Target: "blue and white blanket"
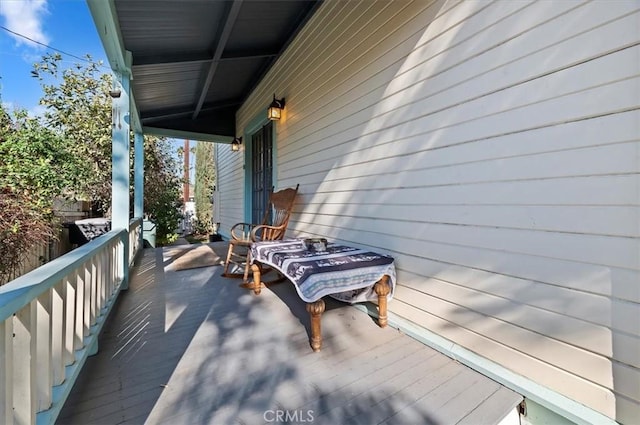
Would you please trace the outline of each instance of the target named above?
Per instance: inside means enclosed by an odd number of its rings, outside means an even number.
[[[268,265],[276,269],[292,281],[301,299],[307,302],[314,302],[327,295],[344,302],[354,303],[368,301],[377,302],[378,297],[373,288],[374,284],[385,275],[389,275],[389,283],[391,290],[388,297],[389,301],[393,296],[396,279],[394,261],[392,257],[353,247],[328,243],[326,251],[307,250],[302,239],[289,239],[281,241],[269,241],[253,243],[251,248],[252,260]]]

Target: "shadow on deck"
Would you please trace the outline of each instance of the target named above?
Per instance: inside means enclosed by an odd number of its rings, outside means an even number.
[[[414,424],[497,424],[522,398],[506,388],[391,328],[380,329],[369,316],[350,306],[329,300],[322,319],[323,347],[321,353],[313,353],[309,345],[309,321],[304,304],[297,296],[293,287],[285,282],[263,291],[260,297],[238,286],[239,280],[222,278],[220,265],[173,272],[160,248],[146,250],[133,269],[129,290],[122,293],[101,335],[99,353],[88,360],[58,419],[58,424],[233,424],[284,423],[345,424],[409,423]]]

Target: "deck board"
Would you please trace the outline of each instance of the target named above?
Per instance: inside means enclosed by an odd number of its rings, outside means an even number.
[[[320,353],[312,352],[309,345],[309,319],[305,307],[290,284],[284,283],[265,289],[260,296],[238,287],[238,280],[222,278],[220,265],[172,272],[160,249],[148,249],[133,269],[129,290],[122,293],[100,337],[100,352],[88,360],[58,419],[58,424],[244,424],[265,423],[278,411],[287,411],[291,423],[309,422],[312,415],[314,424],[373,423],[414,423],[447,424],[456,423],[497,424],[522,397],[392,328],[379,329],[371,317],[350,306],[329,299],[322,320],[323,347]]]

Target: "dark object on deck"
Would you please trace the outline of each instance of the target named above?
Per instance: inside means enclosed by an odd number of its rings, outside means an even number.
[[[150,220],[144,219],[143,222],[143,248],[156,248],[156,223]]]
[[[111,231],[111,221],[105,218],[91,218],[89,219],[85,219],[64,223],[64,226],[69,229],[69,240],[70,244],[79,246],[83,245],[107,232]]]
[[[210,234],[208,238],[209,242],[216,242],[221,241],[223,240],[221,235],[217,234]]]

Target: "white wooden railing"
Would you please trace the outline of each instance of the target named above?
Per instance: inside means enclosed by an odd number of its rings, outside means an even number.
[[[141,219],[133,219],[128,229],[116,229],[0,287],[0,425],[54,423],[87,357],[97,352],[98,335],[107,316],[122,287],[127,283],[125,253],[129,250],[128,263],[132,262],[140,245]],[[125,242],[130,249],[125,249]]]

